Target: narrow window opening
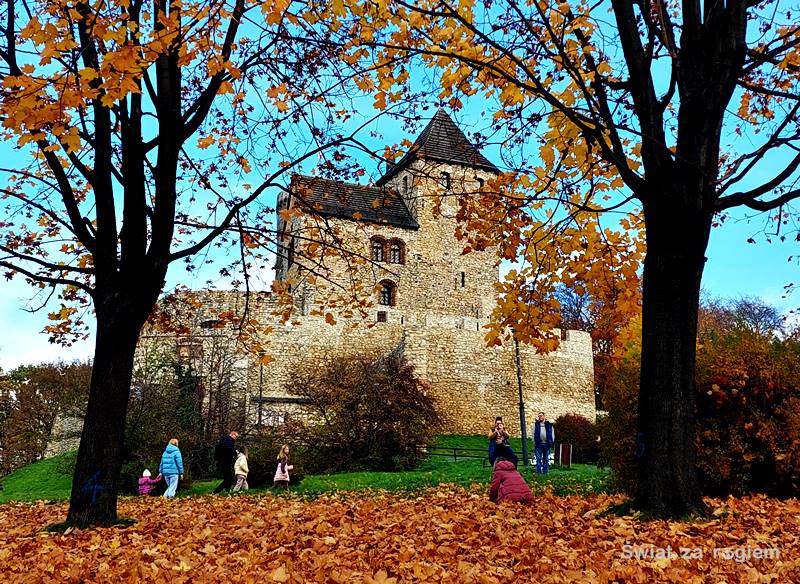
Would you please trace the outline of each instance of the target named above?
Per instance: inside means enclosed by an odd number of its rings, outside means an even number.
[[[409,194],[409,189],[408,176],[404,176],[403,179],[403,192],[404,196]]]
[[[461,286],[462,288],[465,287],[465,272],[463,271],[462,270],[460,274]]]
[[[388,280],[385,280],[380,283],[379,298],[379,304],[385,306],[394,306],[396,303],[396,285],[392,282]]]
[[[405,264],[405,247],[402,241],[398,240],[392,240],[389,245],[389,262],[397,264]]]
[[[441,174],[441,181],[443,186],[446,191],[450,191],[451,189],[451,177],[449,172],[443,171]]]
[[[383,262],[385,259],[385,241],[380,238],[374,238],[372,241],[371,250],[372,260],[376,262]]]
[[[387,322],[387,312],[385,311],[378,311],[377,314],[377,322],[383,323]]]
[[[288,262],[288,266],[290,266],[294,263],[295,249],[295,241],[293,236],[290,239],[288,251],[288,256],[287,260]]]
[[[402,315],[400,320],[401,324],[404,324],[404,318]]]

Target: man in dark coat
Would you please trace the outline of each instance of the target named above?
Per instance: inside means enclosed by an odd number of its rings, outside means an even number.
[[[223,476],[223,482],[214,489],[214,494],[217,494],[224,490],[228,491],[232,488],[234,481],[233,467],[236,454],[235,441],[239,438],[239,433],[234,430],[221,437],[215,448],[214,455],[217,464],[218,472]]]
[[[501,457],[497,457],[494,468],[489,496],[490,501],[495,502],[510,501],[514,502],[529,503],[533,501],[532,492],[521,475],[516,469],[513,463]]]
[[[554,429],[552,423],[546,420],[544,412],[539,412],[537,419],[532,428],[535,448],[536,466],[536,474],[547,474],[549,469],[549,454],[554,445]]]

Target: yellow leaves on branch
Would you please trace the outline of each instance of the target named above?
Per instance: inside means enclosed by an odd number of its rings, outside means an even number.
[[[235,66],[220,56],[225,29],[224,22],[231,12],[223,7],[212,8],[205,3],[182,2],[180,14],[160,14],[156,20],[147,12],[142,14],[141,25],[129,20],[127,0],[113,0],[96,5],[86,5],[82,14],[76,6],[57,0],[39,4],[37,13],[27,18],[17,40],[18,55],[30,55],[21,64],[19,74],[4,76],[2,86],[6,89],[0,107],[3,127],[19,137],[20,146],[35,140],[48,140],[53,135],[67,151],[75,153],[83,147],[77,130],[70,127],[73,120],[96,100],[109,109],[131,94],[140,93],[144,73],[159,57],[170,52],[177,52],[179,67],[194,63],[205,67],[209,76],[223,71],[236,80],[240,75]],[[80,68],[74,68],[75,57],[81,50],[77,28],[79,22],[84,22],[89,40],[97,49],[97,66],[87,65],[79,58]],[[220,89],[222,93],[234,91],[229,82]],[[194,22],[190,35],[186,32],[185,22]],[[58,150],[58,144],[51,144],[49,150]]]

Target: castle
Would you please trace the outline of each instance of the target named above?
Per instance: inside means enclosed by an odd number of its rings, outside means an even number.
[[[200,374],[218,344],[234,336],[229,327],[219,327],[216,316],[222,308],[241,315],[247,306],[247,317],[272,326],[263,347],[272,360],[252,355],[230,359],[230,368],[238,377],[234,384],[238,406],[250,423],[279,423],[288,415],[302,410],[302,401],[287,392],[287,383],[293,371],[303,367],[318,368],[335,356],[375,356],[398,350],[413,364],[418,375],[427,380],[449,433],[484,433],[497,415],[502,415],[511,429],[520,427],[516,355],[513,346],[486,347],[484,328],[495,305],[500,263],[495,249],[463,253],[465,243],[456,237],[457,198],[477,192],[499,171],[471,142],[443,110],[438,111],[404,156],[371,187],[316,177],[294,176],[289,191],[279,197],[277,206],[279,251],[275,278],[289,293],[296,312],[287,323],[276,317],[276,295],[266,292],[252,293],[248,299],[236,292],[204,292],[191,314],[191,334],[178,338],[177,352],[199,363]],[[588,333],[562,330],[560,349],[544,356],[525,346],[519,347],[523,397],[529,415],[543,409],[551,419],[569,411],[595,418],[592,349]],[[159,336],[144,331],[139,351]]]

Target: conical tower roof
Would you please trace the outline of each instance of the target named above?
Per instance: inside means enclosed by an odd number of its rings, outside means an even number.
[[[480,168],[492,172],[499,172],[498,168],[482,155],[478,149],[471,143],[452,119],[443,109],[439,109],[409,150],[397,164],[391,166],[387,171],[377,182],[377,186],[384,184],[393,176],[413,162],[417,158],[470,167]]]

